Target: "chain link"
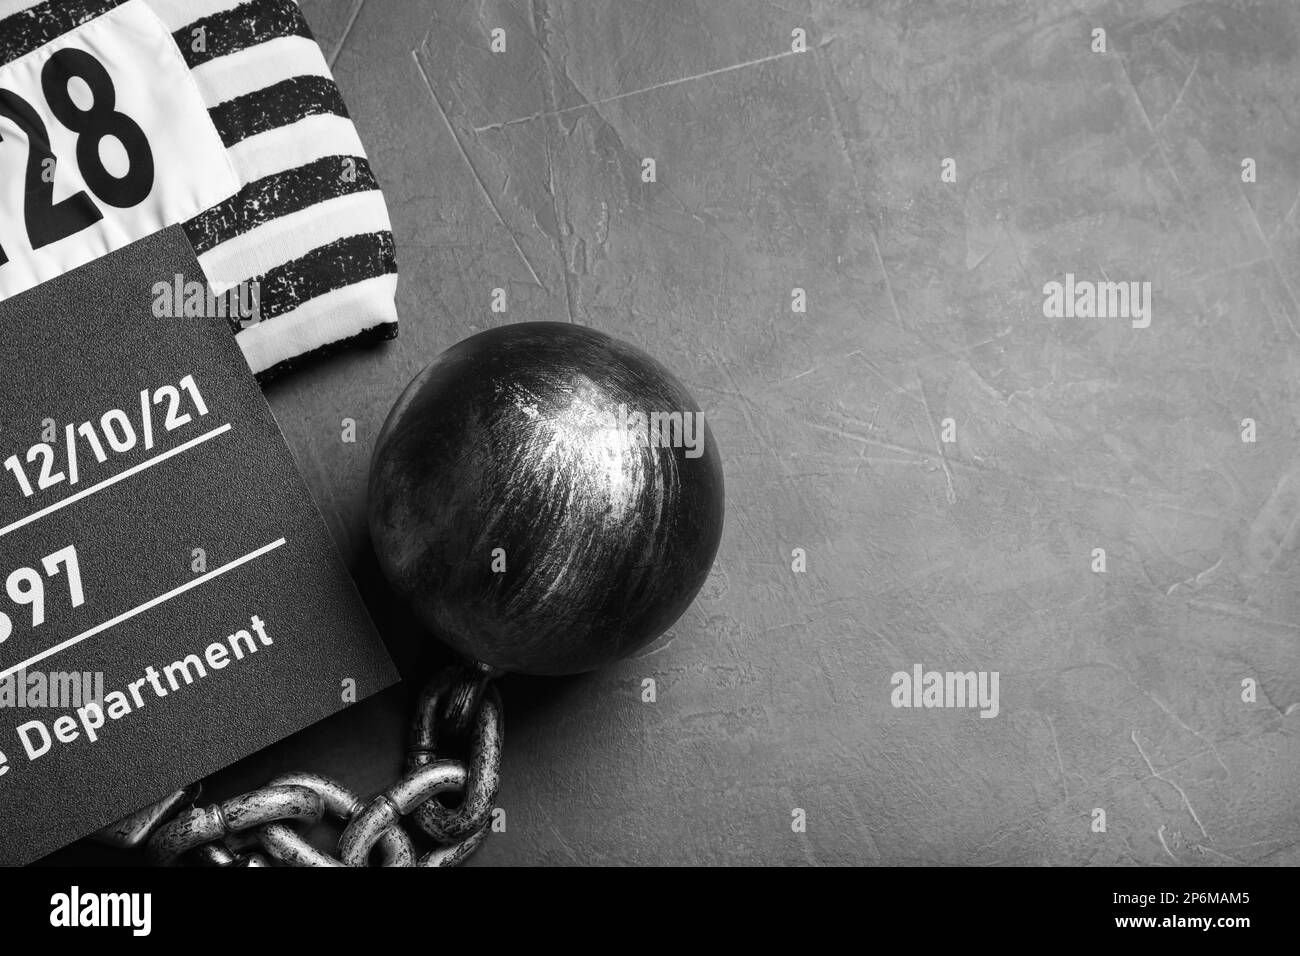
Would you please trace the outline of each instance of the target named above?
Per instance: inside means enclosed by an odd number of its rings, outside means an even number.
[[[496,687],[487,683],[489,678],[481,672],[471,675],[447,671],[427,685],[417,703],[407,760],[408,774],[434,761],[445,742],[440,725],[446,723],[446,730],[455,735],[458,726],[469,737],[468,778],[460,805],[452,810],[434,799],[424,801],[414,810],[413,819],[424,832],[439,843],[452,844],[464,840],[488,824],[497,796],[502,743],[502,704]],[[470,714],[472,722],[466,721],[461,710],[469,700],[477,709],[477,716]],[[472,698],[465,696],[467,687],[478,687]]]
[[[420,805],[436,798],[438,794],[465,789],[468,774],[464,764],[457,761],[443,760],[427,764],[406,775],[375,798],[351,821],[340,840],[339,848],[344,864],[351,866],[363,866],[372,848],[381,836]]]
[[[280,775],[261,788],[204,808],[194,806],[201,790],[198,785],[174,793],[96,833],[96,840],[128,850],[147,844],[150,859],[159,865],[187,864],[222,868],[280,865],[316,867],[367,866],[373,850],[384,867],[442,867],[459,865],[481,846],[489,834],[498,785],[503,736],[502,703],[492,680],[500,673],[484,666],[449,668],[437,674],[421,692],[412,724],[405,775],[366,804],[345,786],[320,774],[297,772]],[[336,856],[320,851],[307,838],[310,829],[326,817],[344,825]],[[407,816],[438,845],[417,858],[415,847],[402,822]],[[464,745],[465,761],[445,757],[448,740]],[[455,807],[442,803],[439,797],[461,796]]]

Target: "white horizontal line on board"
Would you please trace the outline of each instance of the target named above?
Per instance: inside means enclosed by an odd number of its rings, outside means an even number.
[[[33,664],[60,652],[197,587],[227,572],[254,560],[286,543],[283,537],[227,564],[215,569],[139,606],[41,652],[22,662],[0,671],[0,681]]]
[[[123,472],[82,490],[43,509],[16,521],[0,529],[0,537],[29,524],[116,483],[228,431],[232,428],[232,424],[225,424],[176,447],[138,464]]]

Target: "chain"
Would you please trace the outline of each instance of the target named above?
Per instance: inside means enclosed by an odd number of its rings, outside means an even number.
[[[469,857],[487,838],[498,788],[503,736],[503,712],[499,693],[491,681],[501,673],[482,665],[449,667],[436,675],[420,694],[412,723],[405,775],[366,804],[344,785],[316,773],[296,772],[280,775],[263,787],[207,807],[195,806],[201,789],[198,785],[176,792],[97,832],[95,839],[123,849],[146,847],[150,861],[163,866],[183,864],[220,867],[300,866],[317,867],[367,866],[373,853],[382,867],[455,867]],[[335,856],[321,852],[307,838],[310,829],[326,818],[344,825]],[[402,823],[405,817],[438,846],[417,858],[414,843]],[[465,741],[469,753],[465,762],[438,756],[449,738]],[[460,795],[460,801],[451,807],[439,798]]]

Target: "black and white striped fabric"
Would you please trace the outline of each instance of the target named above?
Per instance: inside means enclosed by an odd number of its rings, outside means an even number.
[[[398,325],[395,304],[397,270],[391,225],[382,193],[325,59],[295,0],[144,0],[176,42],[241,186],[233,196],[182,223],[213,290],[220,293],[241,283],[256,282],[260,293],[260,321],[246,328],[231,324],[252,370],[264,381],[287,370],[300,360],[357,343],[396,337]],[[0,0],[0,68],[116,8],[128,0]]]

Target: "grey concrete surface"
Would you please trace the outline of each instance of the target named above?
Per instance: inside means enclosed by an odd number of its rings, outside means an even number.
[[[508,321],[571,319],[629,339],[669,364],[703,402],[724,457],[730,506],[722,549],[706,591],[668,636],[639,657],[583,679],[506,681],[505,833],[492,837],[477,864],[1300,864],[1300,443],[1300,213],[1300,8],[1289,2],[769,2],[765,0],[481,0],[307,0],[304,7],[330,59],[391,204],[402,272],[400,341],[311,368],[268,391],[275,412],[404,669],[414,680],[429,663],[416,629],[384,596],[363,531],[369,449],[400,387],[442,349],[476,330]],[[374,790],[398,770],[409,689],[399,689],[244,763],[215,784],[233,790],[292,764],[336,773],[360,790]],[[924,668],[1000,672],[1000,713],[891,707],[891,674]],[[1151,282],[1152,319],[1045,317],[1045,282],[1077,280]],[[509,313],[489,311],[493,288],[507,289]],[[357,444],[340,442],[341,419],[358,422]],[[491,29],[506,30],[506,53],[489,52]],[[793,29],[807,30],[807,52],[790,52]],[[640,181],[645,157],[656,159],[657,183]],[[791,312],[793,288],[806,290],[807,312]],[[641,702],[643,679],[657,681],[657,702]],[[792,571],[792,549],[806,549],[807,572]],[[792,832],[793,809],[807,811],[806,833]],[[1093,28],[1106,29],[1106,52],[1093,52]],[[956,182],[941,180],[943,159],[955,159]],[[1244,418],[1256,420],[1256,442],[1242,441]]]

